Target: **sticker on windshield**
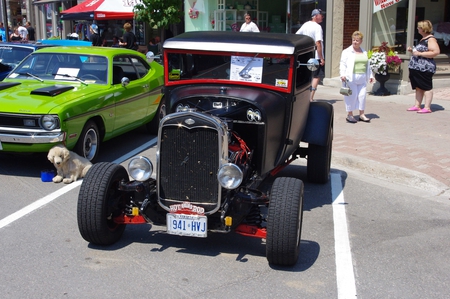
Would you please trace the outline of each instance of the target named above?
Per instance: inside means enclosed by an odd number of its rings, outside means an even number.
[[[276,79],[275,86],[280,87],[282,87],[287,88],[288,86],[288,80],[286,79]]]
[[[263,58],[250,57],[246,56],[231,56],[230,80],[238,81],[244,81],[249,82],[260,83],[262,82],[263,62]]]
[[[180,69],[172,69],[169,73],[169,80],[180,80],[181,76],[181,72]]]

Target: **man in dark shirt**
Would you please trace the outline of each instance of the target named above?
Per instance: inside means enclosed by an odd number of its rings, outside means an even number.
[[[131,30],[132,27],[130,23],[125,23],[124,26],[124,30],[126,31],[123,36],[123,42],[120,42],[119,45],[124,48],[137,50],[137,43],[136,37],[132,31]]]
[[[94,24],[93,23],[90,27],[90,41],[92,42],[92,46],[101,46],[101,41],[100,37],[98,33],[98,25]]]
[[[32,27],[30,22],[28,20],[25,25],[26,28],[28,32],[28,40],[31,41],[35,41],[35,29]]]

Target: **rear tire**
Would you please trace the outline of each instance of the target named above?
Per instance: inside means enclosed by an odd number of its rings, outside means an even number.
[[[320,184],[324,184],[328,182],[330,173],[331,165],[332,144],[333,136],[333,130],[331,127],[328,138],[328,143],[326,146],[322,146],[313,144],[308,144],[307,170],[307,177],[309,182]]]
[[[123,207],[121,206],[122,194],[118,189],[120,181],[128,182],[129,178],[127,172],[123,166],[116,164],[101,162],[93,165],[89,170],[83,180],[80,190],[78,199],[77,214],[78,227],[81,235],[86,241],[98,245],[110,245],[118,241],[121,237],[126,226],[125,224],[118,224],[113,221],[113,218],[121,214]]]
[[[280,177],[275,180],[271,190],[267,222],[266,255],[267,259],[270,264],[285,266],[291,266],[296,264],[299,255],[303,212],[303,193],[304,187],[302,181],[296,178]]]

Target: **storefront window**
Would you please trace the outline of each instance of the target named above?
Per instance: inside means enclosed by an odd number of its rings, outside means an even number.
[[[372,40],[372,45],[375,47],[381,45],[382,42],[388,42],[388,46],[394,48],[399,53],[405,53],[407,46],[407,21],[408,1],[401,1],[399,2],[387,7],[374,5]]]
[[[52,14],[53,8],[53,4],[46,4],[45,3],[44,8],[46,23],[46,38],[50,38],[54,35],[53,33]]]
[[[310,20],[311,20],[311,11],[317,7],[316,1],[310,0],[292,0],[291,3],[291,16],[292,22],[290,30],[291,33],[296,33],[299,28],[300,28],[302,24]]]
[[[438,41],[442,53],[450,53],[450,20],[446,19],[446,5],[450,5],[449,0],[443,1],[436,1],[434,5],[429,5],[429,0],[417,0],[415,6],[406,0],[396,0],[392,2],[378,1],[374,1],[372,24],[372,47],[380,46],[382,42],[388,42],[388,46],[392,47],[396,51],[401,54],[406,54],[406,49],[410,44],[415,45],[422,37],[417,31],[417,22],[423,20],[429,20],[433,23],[434,34]],[[415,11],[414,24],[410,23],[408,19],[408,13],[411,8]]]
[[[23,24],[27,21],[28,13],[26,2],[25,0],[19,0],[17,1],[9,1],[5,2],[7,9],[8,25],[14,27],[19,26],[19,24]]]

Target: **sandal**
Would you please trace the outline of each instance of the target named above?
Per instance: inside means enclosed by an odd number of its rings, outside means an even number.
[[[432,112],[431,110],[427,108],[425,108],[418,110],[417,113],[422,114],[430,113]]]
[[[353,117],[355,116],[349,115],[346,117],[346,121],[350,123],[357,123],[356,119]]]
[[[418,107],[415,106],[408,108],[407,111],[417,111],[422,110]]]
[[[370,118],[369,118],[364,115],[360,115],[359,117],[359,121],[368,122],[370,122]]]

